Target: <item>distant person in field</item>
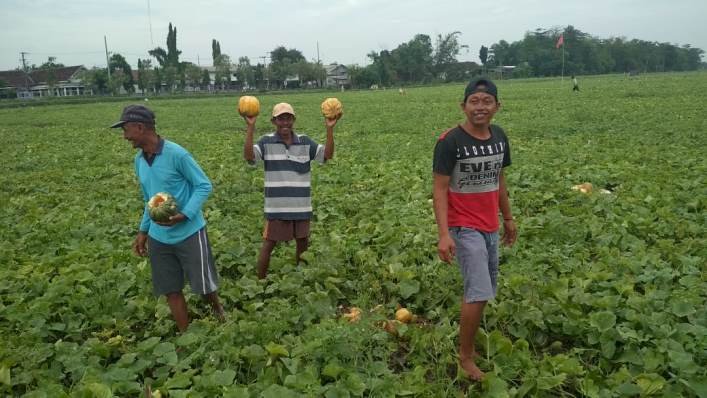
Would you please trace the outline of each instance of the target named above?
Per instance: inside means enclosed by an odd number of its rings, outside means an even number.
[[[490,123],[500,106],[496,85],[489,79],[481,77],[471,81],[466,88],[461,108],[467,119],[463,123],[442,133],[435,146],[433,160],[433,187],[434,209],[438,230],[438,255],[443,262],[452,263],[456,256],[463,279],[463,292],[459,335],[460,345],[460,365],[472,380],[481,380],[485,375],[476,364],[475,338],[487,301],[494,299],[496,295],[498,270],[499,210],[503,218],[503,243],[510,246],[516,241],[516,229],[511,210],[503,169],[511,164],[510,148],[508,140],[502,128]]]
[[[578,92],[580,91],[578,81],[577,79],[573,74],[571,78],[572,79],[573,87],[573,92]]]
[[[146,204],[137,234],[132,246],[134,253],[141,257],[149,255],[154,293],[158,296],[164,295],[180,332],[186,331],[189,323],[186,300],[182,292],[186,276],[194,293],[200,294],[210,304],[216,317],[223,321],[224,313],[217,292],[218,276],[205,227],[206,223],[201,210],[212,189],[210,181],[189,152],[177,144],[163,138],[156,133],[155,114],[149,109],[141,105],[131,105],[124,108],[120,120],[110,128],[122,128],[124,138],[132,143],[133,147],[139,149],[134,161],[136,174],[142,189],[143,199],[147,203],[151,197],[159,192],[169,192],[176,200],[179,212],[164,223],[152,221]]]
[[[254,145],[253,138],[257,116],[243,116],[247,126],[244,148],[244,158],[252,166],[263,160],[265,172],[265,200],[264,209],[265,221],[262,244],[257,262],[257,274],[260,279],[266,278],[272,251],[278,242],[295,240],[296,244],[295,262],[300,263],[302,253],[308,249],[310,230],[310,222],[313,212],[311,201],[311,163],[314,159],[322,165],[334,156],[334,139],[333,132],[339,118],[325,119],[326,133],[326,143],[322,147],[306,135],[295,133],[294,128],[296,117],[293,107],[286,102],[274,105],[270,121],[277,131],[261,137]]]

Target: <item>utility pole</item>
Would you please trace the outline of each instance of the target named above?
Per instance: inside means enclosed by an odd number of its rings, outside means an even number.
[[[30,53],[26,52],[21,52],[21,56],[25,81],[25,91],[29,91],[29,78],[28,71],[26,63],[25,55]]]
[[[106,58],[107,65],[108,81],[110,87],[111,77],[110,68],[109,57],[109,53],[107,47],[107,40],[105,34],[104,37],[104,42]]]
[[[27,72],[27,69],[25,55],[30,53],[26,52],[21,52],[21,56],[23,68],[24,71]]]
[[[265,60],[270,59],[270,57],[266,55],[264,56],[260,56],[259,58],[263,60],[265,76],[267,82],[266,85],[266,89],[269,90],[270,88],[270,83],[269,74],[267,66],[267,61]]]
[[[323,64],[322,66],[322,61],[319,57],[319,40],[317,40],[317,66],[321,68],[320,72],[321,71],[323,71],[324,76],[323,77],[321,73],[319,76],[319,88],[322,88],[326,82],[326,67],[325,69]]]
[[[323,65],[321,65],[319,49],[319,43],[317,40],[316,44],[317,50],[317,66],[323,68]],[[321,75],[320,73],[319,87],[321,88],[323,84],[323,80]]]

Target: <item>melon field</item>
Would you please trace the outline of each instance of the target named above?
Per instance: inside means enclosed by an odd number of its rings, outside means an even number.
[[[307,265],[294,266],[294,244],[277,246],[266,281],[256,279],[255,263],[262,238],[263,169],[249,167],[242,159],[245,124],[236,112],[237,97],[178,99],[151,98],[145,103],[156,111],[158,133],[190,150],[215,187],[203,209],[220,277],[220,294],[228,317],[222,324],[211,316],[208,306],[185,288],[193,322],[186,333],[178,335],[164,298],[153,297],[148,260],[134,256],[130,249],[144,205],[133,167],[135,152],[119,131],[106,128],[118,119],[123,106],[145,100],[0,109],[0,240],[0,395],[16,397],[140,397],[149,389],[154,397],[609,397],[707,397],[707,179],[707,73],[584,77],[581,93],[572,93],[569,79],[498,81],[502,106],[495,119],[509,134],[513,164],[505,171],[518,231],[517,245],[502,249],[498,297],[488,305],[477,339],[478,363],[487,376],[481,384],[468,381],[457,365],[461,278],[457,266],[439,262],[436,252],[437,237],[431,200],[431,153],[438,134],[464,119],[459,107],[464,85],[409,88],[404,96],[397,89],[323,93],[273,93],[259,96],[262,106],[256,136],[272,131],[267,115],[275,102],[290,101],[297,112],[296,129],[323,143],[325,131],[319,107],[325,96],[339,97],[345,112],[335,131],[336,151],[332,162],[312,169],[315,216]],[[383,327],[401,305],[417,316],[414,322],[386,331]],[[344,316],[352,306],[362,309],[357,323]],[[585,195],[571,187],[590,182],[594,189]]]

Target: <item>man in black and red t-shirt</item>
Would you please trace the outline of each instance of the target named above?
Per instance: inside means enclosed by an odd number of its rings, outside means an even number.
[[[466,116],[464,123],[443,133],[435,146],[433,167],[434,175],[434,207],[439,236],[438,253],[442,260],[449,263],[456,257],[464,280],[464,290],[461,309],[460,332],[460,364],[471,379],[481,380],[484,374],[475,363],[476,354],[474,342],[486,302],[495,297],[498,271],[499,209],[503,216],[503,243],[511,246],[516,240],[516,231],[502,169],[511,164],[510,147],[503,129],[490,123],[500,106],[496,85],[488,78],[475,78],[466,87],[461,107]]]

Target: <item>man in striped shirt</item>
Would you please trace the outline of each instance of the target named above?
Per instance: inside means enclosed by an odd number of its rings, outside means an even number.
[[[263,235],[263,243],[259,254],[257,272],[260,279],[266,277],[272,251],[279,241],[296,240],[296,262],[301,261],[301,255],[308,247],[310,221],[312,216],[311,193],[311,161],[315,160],[322,164],[333,157],[334,151],[333,131],[339,117],[325,120],[327,138],[324,147],[305,135],[295,134],[293,125],[296,119],[295,112],[291,105],[286,103],[278,103],[273,108],[271,122],[275,127],[276,131],[262,137],[254,145],[253,138],[257,116],[244,116],[247,126],[244,148],[244,158],[250,165],[256,165],[258,161],[263,161],[265,172],[265,202],[264,211],[266,220]]]

